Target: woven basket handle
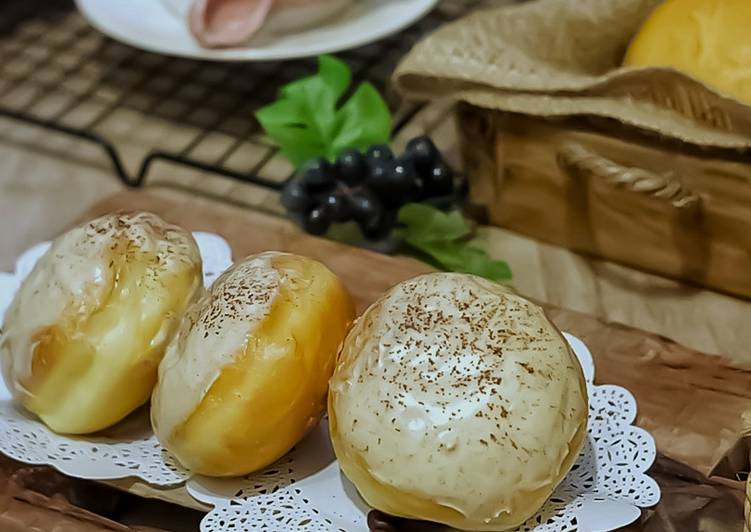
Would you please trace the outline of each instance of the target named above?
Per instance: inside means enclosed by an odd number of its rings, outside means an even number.
[[[575,177],[582,178],[596,177],[602,180],[612,187],[630,191],[664,201],[684,213],[693,213],[699,210],[701,203],[701,198],[672,175],[662,175],[638,168],[626,167],[605,158],[578,144],[567,144],[558,151],[557,161],[560,167]]]

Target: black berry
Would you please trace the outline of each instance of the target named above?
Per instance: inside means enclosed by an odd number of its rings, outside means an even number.
[[[393,168],[393,178],[400,186],[399,205],[409,202],[422,199],[424,190],[423,180],[418,175],[416,171],[412,160],[407,157],[401,157],[396,163]]]
[[[424,180],[418,176],[410,183],[410,189],[407,198],[408,202],[420,201],[426,198],[426,194]]]
[[[367,190],[363,189],[353,192],[349,200],[351,207],[352,218],[360,224],[366,223],[372,219],[380,216],[383,211],[383,206],[377,197]]]
[[[398,169],[398,164],[393,161],[385,161],[378,163],[372,167],[370,176],[366,182],[366,186],[388,207],[397,207],[403,203],[405,196],[410,192],[410,181],[404,178],[405,172],[403,168]]]
[[[433,164],[440,158],[440,153],[431,139],[427,136],[420,136],[409,141],[406,147],[406,153],[413,161],[418,172],[422,174],[428,171]]]
[[[393,165],[393,161],[380,160],[370,165],[366,184],[370,186],[374,182],[379,182],[392,174]]]
[[[453,171],[443,160],[439,151],[429,137],[423,136],[410,140],[403,155],[397,158],[387,144],[372,145],[364,154],[355,149],[347,149],[340,153],[333,165],[324,158],[317,158],[307,163],[295,178],[284,187],[281,200],[286,209],[300,218],[306,231],[317,235],[324,234],[333,223],[342,223],[352,220],[357,223],[365,237],[369,239],[379,239],[387,235],[394,226],[398,209],[405,203],[424,200],[432,197],[451,196],[455,188]]]
[[[303,228],[309,233],[315,235],[323,235],[328,229],[332,222],[332,214],[324,207],[316,207],[310,211],[310,213],[303,219]]]
[[[371,165],[379,161],[389,161],[394,159],[393,153],[389,146],[384,144],[380,144],[372,146],[366,151],[365,156],[367,163]]]
[[[412,161],[407,158],[402,157],[395,161],[395,163],[392,168],[393,176],[398,180],[409,182],[413,181],[416,176],[415,170]]]
[[[331,217],[334,222],[340,223],[348,221],[351,217],[351,211],[349,198],[345,193],[339,192],[335,192],[325,196],[323,203],[325,209],[331,213]]]
[[[288,210],[292,212],[305,212],[312,206],[313,200],[306,188],[299,179],[293,179],[285,185],[281,198],[282,205]]]
[[[315,193],[324,192],[331,189],[335,184],[334,172],[331,164],[324,158],[317,158],[307,162],[302,170],[300,178],[305,187],[310,191]]]
[[[359,224],[360,229],[362,233],[367,239],[374,240],[383,238],[387,236],[393,227],[394,223],[394,219],[390,212],[385,210],[380,210],[379,212],[369,219]]]
[[[439,161],[431,168],[426,180],[426,191],[429,196],[444,196],[452,193],[454,185],[453,180],[454,174],[450,167],[442,161]]]
[[[337,175],[340,180],[350,185],[356,184],[364,180],[367,173],[367,169],[363,155],[357,149],[347,149],[341,153],[337,159],[336,165]]]

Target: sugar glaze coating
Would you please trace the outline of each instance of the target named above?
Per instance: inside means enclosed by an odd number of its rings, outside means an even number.
[[[190,233],[147,212],[109,214],[78,226],[55,239],[22,284],[5,316],[0,346],[3,375],[14,397],[57,432],[84,433],[100,430],[113,423],[147,400],[156,379],[157,367],[187,305],[202,289],[202,262],[197,244]]]
[[[539,507],[569,469],[585,433],[587,412],[586,386],[579,363],[560,333],[545,316],[542,309],[501,286],[476,277],[460,274],[438,273],[416,277],[397,286],[367,310],[350,331],[330,386],[329,410],[333,444],[343,469],[370,504],[395,515],[441,521],[460,528],[498,530],[521,523]]]
[[[274,252],[267,252],[238,263],[220,276],[202,298],[187,311],[175,340],[170,345],[160,366],[159,393],[154,398],[152,419],[158,420],[157,430],[166,437],[195,410],[223,369],[228,365],[234,363],[259,324],[268,317],[275,299],[280,294],[281,278],[277,270],[272,267],[272,258],[282,254]]]

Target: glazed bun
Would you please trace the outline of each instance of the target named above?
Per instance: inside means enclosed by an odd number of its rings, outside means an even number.
[[[439,522],[463,530],[504,530],[517,527],[538,511],[575,462],[586,432],[588,409],[587,391],[582,369],[566,341],[540,308],[499,285],[470,275],[437,273],[413,278],[394,287],[358,319],[345,339],[338,365],[330,382],[329,419],[332,443],[341,468],[370,506],[396,516]]]
[[[72,229],[55,240],[22,284],[5,317],[0,345],[3,377],[14,398],[56,432],[78,434],[99,431],[119,421],[148,400],[156,381],[158,365],[186,307],[202,287],[202,265],[198,248],[191,234],[148,212],[107,215]]]
[[[161,443],[192,471],[211,476],[233,476],[245,474],[269,465],[286,453],[318,422],[324,411],[329,378],[333,372],[339,347],[354,316],[352,303],[340,280],[321,263],[301,256],[273,252],[249,257],[234,266],[217,279],[205,296],[190,308],[159,369],[159,380],[152,399],[152,425]]]

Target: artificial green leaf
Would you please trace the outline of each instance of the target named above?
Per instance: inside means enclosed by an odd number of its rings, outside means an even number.
[[[318,57],[318,74],[294,81],[281,88],[280,92],[282,96],[294,99],[306,99],[316,101],[321,106],[327,109],[335,108],[337,102],[345,93],[351,82],[351,72],[345,63],[331,56],[326,55]]]
[[[263,123],[264,127],[294,126],[296,124],[290,121],[290,116],[297,116],[303,113],[302,101],[298,99],[287,98],[285,99],[280,99],[264,107],[256,112],[256,117]],[[298,126],[305,126],[302,122]]]
[[[307,160],[320,154],[323,147],[319,136],[303,123],[297,123],[290,121],[290,116],[304,116],[304,101],[296,99],[281,99],[258,111],[256,115],[259,121],[263,126],[269,138],[280,146],[282,154],[297,166]]]
[[[473,274],[495,281],[507,281],[511,279],[511,272],[506,262],[491,259],[484,250],[479,247],[477,241],[470,241],[471,227],[458,210],[446,213],[434,207],[423,204],[408,204],[401,208],[398,214],[398,220],[403,227],[400,231],[401,236],[409,246],[426,256],[440,268],[445,270]]]
[[[423,204],[414,203],[404,205],[398,212],[398,221],[405,226],[403,237],[411,243],[416,243],[455,240],[469,235],[471,230],[470,226],[464,219],[459,211],[453,211],[446,213],[434,207]]]
[[[476,275],[498,282],[512,280],[512,275],[510,268],[506,262],[492,259],[484,250],[475,248],[468,244],[463,244],[460,253],[460,257],[461,263],[455,271],[459,271]]]
[[[338,131],[336,107],[338,101],[347,89],[351,81],[351,74],[346,64],[330,56],[322,56],[318,58],[319,73],[293,82],[280,89],[283,97],[296,103],[295,108],[289,107],[294,113],[289,117],[299,116],[301,120],[295,125],[306,127],[310,132],[318,137],[321,145],[327,147]],[[327,154],[321,151],[318,156]]]
[[[340,101],[351,84],[351,72],[346,64],[331,56],[321,56],[318,60],[319,69],[317,74],[294,81],[281,89],[279,100],[259,110],[256,115],[267,136],[280,147],[281,153],[297,167],[312,158],[322,156],[333,159],[345,148],[364,149],[371,144],[387,142],[390,136],[391,118],[386,104],[373,86],[365,82],[357,88],[350,99],[340,106]]]
[[[270,128],[268,134],[276,140],[281,146],[280,153],[298,167],[310,159],[320,156],[322,152],[322,145],[317,137],[308,131],[301,131],[288,127],[279,127],[277,128]]]
[[[506,281],[511,279],[512,275],[507,263],[490,258],[484,250],[471,247],[465,243],[453,241],[439,242],[423,242],[414,247],[435,259],[445,270],[473,274],[495,281]]]
[[[391,129],[391,117],[388,107],[376,89],[369,83],[362,83],[347,102],[341,108],[339,114],[340,122],[337,135],[332,141],[332,155],[334,156],[346,148],[356,148],[363,151],[372,145],[387,143],[390,137]]]

